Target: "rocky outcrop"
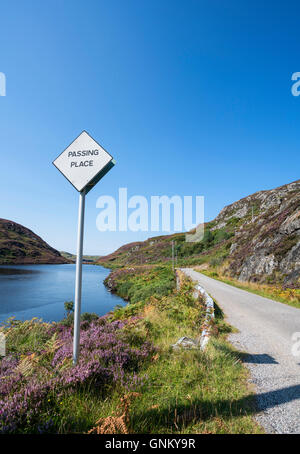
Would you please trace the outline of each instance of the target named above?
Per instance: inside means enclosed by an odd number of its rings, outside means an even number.
[[[271,190],[259,191],[225,207],[214,220],[205,224],[205,235],[202,243],[187,243],[184,234],[179,234],[151,238],[143,242],[133,243],[123,246],[112,254],[101,258],[100,262],[107,266],[123,266],[169,262],[172,256],[171,242],[175,240],[178,256],[179,264],[188,265],[196,265],[205,263],[222,268],[222,272],[237,279],[274,283],[279,283],[290,286],[300,286],[300,180]]]
[[[215,220],[213,229],[218,229],[222,226],[234,225],[234,233],[225,271],[231,275],[242,280],[254,280],[273,282],[281,281],[286,284],[299,284],[300,272],[300,180],[269,191],[261,191],[245,198],[226,207],[222,210]]]
[[[62,257],[60,253],[49,245],[37,235],[27,228],[10,220],[0,219],[0,264],[56,264],[71,263],[66,258]]]

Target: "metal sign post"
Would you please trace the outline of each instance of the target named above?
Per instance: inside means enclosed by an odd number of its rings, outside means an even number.
[[[80,334],[81,301],[82,285],[82,266],[84,223],[85,196],[104,176],[115,164],[115,162],[110,154],[100,145],[84,130],[55,160],[53,163],[75,188],[80,193],[79,198],[78,227],[76,264],[75,297],[74,324],[73,353],[73,364],[76,365],[79,358]]]
[[[76,267],[75,294],[74,322],[74,331],[73,354],[73,364],[77,364],[79,350],[80,332],[80,325],[81,305],[82,283],[82,261],[83,247],[84,225],[85,198],[85,190],[83,190],[79,196],[78,226],[77,246]]]

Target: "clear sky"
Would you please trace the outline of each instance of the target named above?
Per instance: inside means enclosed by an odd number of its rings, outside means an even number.
[[[2,0],[0,12],[0,71],[7,75],[7,97],[0,97],[0,217],[13,220],[30,228],[57,249],[75,252],[76,240],[78,194],[54,167],[51,162],[84,128],[116,158],[117,164],[87,196],[84,253],[95,254],[107,253],[126,242],[147,238],[151,233],[100,233],[96,227],[96,200],[101,194],[116,195],[119,187],[128,187],[128,195],[205,195],[205,220],[213,219],[223,206],[261,189],[268,189],[299,179],[300,97],[291,96],[291,75],[300,69],[299,1],[221,0],[46,0]]]

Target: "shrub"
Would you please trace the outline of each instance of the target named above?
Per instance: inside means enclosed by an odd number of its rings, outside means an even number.
[[[70,312],[74,312],[74,302],[72,301],[67,301],[64,303],[64,307],[67,313],[67,316]]]
[[[72,329],[62,324],[47,324],[36,321],[24,322],[12,328],[6,328],[9,340],[9,355],[0,361],[0,433],[37,433],[53,426],[53,431],[57,422],[50,420],[50,415],[56,415],[59,411],[59,397],[73,392],[78,389],[92,388],[104,392],[103,384],[109,388],[119,386],[129,390],[140,384],[136,376],[138,369],[153,355],[154,346],[138,333],[128,335],[125,328],[129,321],[110,321],[108,317],[95,318],[95,314],[90,314],[82,324],[83,329],[81,333],[80,346],[80,357],[77,365],[72,367],[72,350],[73,344]],[[39,335],[39,342],[32,342],[32,331]],[[24,356],[16,352],[21,346]]]

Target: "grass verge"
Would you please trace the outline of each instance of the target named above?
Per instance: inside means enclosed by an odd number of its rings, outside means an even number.
[[[233,286],[270,299],[287,304],[293,307],[300,308],[300,289],[284,288],[282,286],[276,285],[261,284],[257,283],[239,281],[239,280],[222,275],[218,271],[214,270],[208,270],[193,268],[198,271],[207,276]]]
[[[0,415],[0,432],[19,433],[80,433],[84,432],[105,433],[261,433],[262,429],[258,426],[253,417],[255,413],[254,399],[247,382],[247,371],[242,364],[240,355],[225,339],[231,329],[224,321],[220,310],[215,311],[217,315],[212,338],[205,352],[196,349],[186,350],[175,350],[171,347],[182,335],[199,339],[205,311],[202,299],[193,299],[193,283],[187,279],[183,281],[180,291],[176,291],[174,275],[169,267],[157,266],[144,266],[113,271],[105,282],[111,289],[129,301],[127,306],[117,308],[105,317],[83,321],[81,327],[81,358],[77,367],[71,365],[72,347],[72,329],[68,322],[48,324],[37,320],[22,322],[9,321],[2,329],[7,339],[8,356],[0,361],[0,408],[4,409]]]

